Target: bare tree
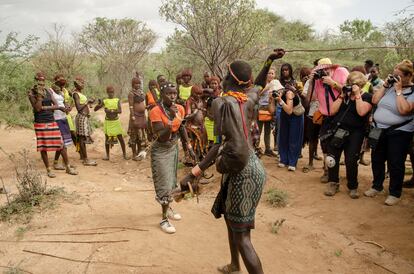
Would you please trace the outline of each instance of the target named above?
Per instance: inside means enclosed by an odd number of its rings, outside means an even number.
[[[101,72],[112,80],[121,91],[121,95],[125,94],[127,84],[135,71],[139,71],[138,64],[153,46],[157,38],[154,32],[149,28],[143,22],[132,19],[117,19],[95,18],[95,20],[84,27],[80,35],[80,42],[88,52],[94,55],[101,62]]]
[[[43,71],[47,73],[48,77],[53,77],[56,73],[63,73],[66,77],[71,78],[80,73],[83,61],[81,54],[80,45],[77,41],[76,37],[71,37],[71,39],[66,38],[65,28],[63,25],[53,24],[53,27],[51,31],[47,31],[48,41],[40,46],[32,61],[35,68]]]
[[[190,52],[193,55],[203,60],[213,74],[223,77],[227,63],[237,58],[244,57],[244,53],[248,52],[256,46],[255,41],[259,39],[266,27],[266,22],[261,17],[255,16],[255,0],[213,0],[209,1],[197,0],[163,0],[160,10],[160,14],[168,21],[178,24],[181,28],[176,30],[172,37],[174,41]]]

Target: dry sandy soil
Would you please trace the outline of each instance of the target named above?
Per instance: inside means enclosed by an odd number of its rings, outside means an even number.
[[[29,223],[0,223],[0,269],[7,272],[6,266],[16,266],[31,273],[217,273],[216,268],[229,262],[226,227],[222,219],[216,220],[209,212],[219,185],[219,174],[215,174],[214,181],[205,186],[197,204],[197,199],[186,200],[174,206],[183,215],[183,220],[174,222],[178,232],[169,236],[159,229],[160,207],[155,201],[149,160],[138,162],[122,160],[120,146],[113,148],[111,162],[102,161],[104,148],[102,130],[97,130],[94,134],[95,143],[89,146],[90,157],[98,160],[98,167],[82,167],[74,148],[70,149],[70,155],[79,172],[80,176],[70,176],[58,171],[56,179],[48,179],[48,185],[63,186],[67,192],[76,194],[67,200],[60,201],[56,207],[34,215]],[[264,193],[256,215],[256,228],[252,233],[252,241],[261,259],[265,273],[414,273],[414,190],[404,190],[402,202],[392,208],[382,205],[385,197],[350,199],[342,181],[341,192],[332,198],[323,196],[324,185],[319,182],[323,163],[316,162],[316,170],[306,174],[301,172],[301,168],[307,161],[306,157],[299,161],[297,172],[291,172],[278,168],[274,158],[262,157],[267,173],[266,191],[272,187],[288,191],[290,204],[284,208],[273,208],[266,202]],[[34,131],[24,129],[6,129],[3,125],[0,137],[0,146],[10,153],[15,153],[24,148],[30,150],[38,168],[44,170],[39,156],[35,149]],[[0,159],[0,173],[9,187],[15,192],[12,165],[2,153]],[[360,167],[360,192],[369,188],[371,176],[370,167]],[[56,243],[32,242],[36,240],[53,241],[119,241],[123,242],[85,243]],[[271,223],[282,218],[286,219],[277,234],[271,233]],[[80,261],[73,261],[25,252],[23,250],[39,252]],[[128,124],[124,113],[121,118],[126,130]],[[182,168],[179,172],[180,178],[189,170]],[[1,195],[0,204],[6,204],[5,195]],[[80,262],[91,259],[93,263]],[[344,167],[340,173],[344,177]],[[103,119],[102,112],[98,116]]]

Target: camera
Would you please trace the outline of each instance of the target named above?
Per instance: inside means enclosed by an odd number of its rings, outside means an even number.
[[[324,71],[326,70],[320,69],[318,70],[316,70],[314,75],[314,79],[316,80],[321,79],[323,78],[321,77],[328,76],[326,72]]]
[[[272,97],[275,98],[279,97],[280,93],[281,90],[273,90],[272,93]]]
[[[400,80],[400,77],[397,75],[392,75],[390,74],[387,79],[387,83],[390,87],[391,86],[399,80]]]
[[[351,85],[347,85],[343,87],[342,90],[345,94],[348,94],[352,92],[352,86]]]

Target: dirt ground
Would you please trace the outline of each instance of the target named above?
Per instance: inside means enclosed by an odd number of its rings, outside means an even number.
[[[216,268],[229,262],[230,258],[225,225],[223,219],[216,220],[209,211],[219,187],[220,176],[216,173],[213,182],[205,186],[197,204],[197,199],[186,200],[173,206],[183,216],[183,220],[173,222],[178,231],[172,235],[165,234],[159,229],[160,207],[155,201],[149,160],[138,162],[122,160],[120,146],[113,148],[110,162],[101,161],[104,151],[103,134],[99,129],[94,134],[95,144],[88,146],[90,158],[97,159],[98,167],[83,167],[74,149],[70,148],[70,158],[79,171],[80,176],[70,176],[57,171],[57,178],[47,180],[50,185],[64,187],[67,192],[75,192],[74,198],[60,202],[58,206],[35,215],[29,223],[0,223],[0,271],[8,271],[4,266],[18,267],[31,273],[217,273]],[[332,198],[323,196],[325,186],[318,181],[322,171],[322,162],[316,161],[316,170],[306,174],[302,173],[301,168],[307,161],[306,156],[299,161],[297,172],[291,172],[278,168],[275,158],[262,157],[267,173],[266,190],[277,187],[289,193],[289,205],[284,208],[273,208],[266,202],[264,193],[256,214],[256,229],[252,231],[252,240],[266,273],[414,273],[414,190],[404,190],[402,201],[394,207],[388,207],[383,204],[385,196],[352,200],[348,197],[344,180],[338,194]],[[11,154],[25,148],[30,150],[38,168],[43,171],[40,155],[36,153],[34,132],[26,129],[7,128],[1,126],[0,146]],[[0,173],[8,187],[15,191],[12,164],[0,152]],[[360,166],[360,193],[370,187],[371,174],[370,167]],[[56,243],[32,242],[37,240],[58,241],[121,241],[96,243]],[[277,235],[271,232],[271,223],[286,218]],[[75,261],[30,253],[26,251],[38,252],[71,259]],[[127,129],[126,113],[122,113],[123,126]],[[179,178],[189,170],[183,167],[179,172]],[[6,203],[6,195],[1,195],[0,204]],[[340,173],[344,178],[344,167]],[[98,118],[104,118],[101,111]],[[92,264],[84,262],[92,259]]]

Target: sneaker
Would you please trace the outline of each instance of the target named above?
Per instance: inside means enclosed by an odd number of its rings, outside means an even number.
[[[320,178],[320,182],[323,183],[328,183],[328,175],[322,175]]]
[[[392,206],[397,204],[400,200],[400,198],[390,195],[386,198],[385,203],[385,205]]]
[[[171,207],[169,207],[168,214],[168,218],[170,218],[174,220],[181,220],[182,218],[180,214],[176,212],[175,213]]]
[[[357,190],[358,189],[353,189],[349,191],[349,194],[350,198],[354,199],[358,199],[360,195],[359,194]]]
[[[296,169],[296,167],[292,166],[288,166],[288,171],[295,171]]]
[[[382,191],[379,191],[373,188],[370,188],[370,189],[364,192],[364,195],[368,197],[374,197],[380,193]]]
[[[325,192],[323,193],[327,196],[334,196],[338,191],[339,193],[339,183],[334,182],[330,182],[327,184],[327,188]]]
[[[283,168],[287,166],[286,165],[282,163],[279,163],[278,166],[279,168]]]
[[[174,226],[170,223],[168,219],[165,219],[160,222],[160,226],[162,230],[163,231],[169,234],[172,234],[176,232],[176,230]]]

